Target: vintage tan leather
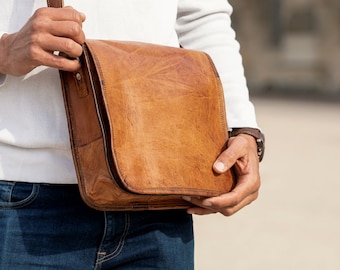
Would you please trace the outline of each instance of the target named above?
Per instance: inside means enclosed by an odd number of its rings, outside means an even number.
[[[224,149],[228,136],[222,87],[216,70],[209,56],[206,53],[150,44],[133,42],[94,40],[86,40],[83,54],[80,58],[82,69],[74,73],[60,71],[64,97],[70,132],[72,150],[82,197],[89,206],[101,210],[134,210],[188,208],[190,204],[182,199],[182,195],[205,197],[216,196],[230,191],[235,186],[232,171],[219,175],[213,173],[212,166],[216,158]]]

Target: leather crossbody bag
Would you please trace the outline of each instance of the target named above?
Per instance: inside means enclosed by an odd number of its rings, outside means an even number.
[[[82,68],[75,73],[60,71],[60,75],[69,128],[72,152],[78,179],[78,185],[82,198],[90,207],[100,210],[150,210],[188,208],[191,204],[181,198],[185,196],[210,197],[229,192],[235,184],[233,174],[230,170],[222,175],[214,173],[212,167],[215,160],[224,149],[228,138],[228,134],[222,86],[215,68],[209,56],[202,52],[144,43],[101,40],[86,40],[80,60]],[[48,7],[63,7],[62,1],[49,0]]]

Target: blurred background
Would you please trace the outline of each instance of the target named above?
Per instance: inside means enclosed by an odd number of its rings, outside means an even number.
[[[237,38],[241,44],[241,49],[249,85],[252,92],[265,91],[269,92],[278,91],[282,93],[293,92],[297,94],[311,94],[340,95],[340,78],[338,74],[340,70],[340,33],[339,29],[340,23],[340,0],[264,0],[258,1],[232,0],[231,3],[234,7],[233,25],[237,33]]]
[[[239,0],[229,0],[234,7],[233,22],[241,48],[252,101],[255,105],[259,124],[266,134],[266,152],[264,160],[261,164],[262,186],[258,200],[231,217],[224,217],[219,214],[194,218],[196,238],[196,270],[305,270],[340,270],[340,75],[340,0],[263,0],[259,1]]]

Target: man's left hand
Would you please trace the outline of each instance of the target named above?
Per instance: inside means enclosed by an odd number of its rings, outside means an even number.
[[[229,140],[227,149],[221,153],[214,164],[213,168],[216,173],[223,173],[233,166],[237,177],[237,184],[231,192],[215,197],[203,199],[192,197],[184,197],[184,199],[189,201],[195,205],[187,210],[189,214],[205,215],[219,212],[226,216],[232,215],[250,203],[257,199],[260,186],[259,159],[257,153],[257,146],[255,140],[251,135],[241,134],[231,138]]]

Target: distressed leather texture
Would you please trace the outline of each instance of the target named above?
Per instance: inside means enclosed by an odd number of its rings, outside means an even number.
[[[222,88],[216,71],[208,55],[200,52],[142,43],[87,40],[81,60],[82,69],[77,73],[61,72],[66,107],[69,123],[72,147],[82,197],[87,204],[94,208],[102,210],[134,210],[180,208],[190,207],[188,202],[181,199],[182,195],[205,197],[216,196],[230,191],[234,184],[232,171],[219,175],[213,172],[212,165],[225,146],[228,137]]]
[[[82,68],[74,73],[60,71],[63,92],[70,134],[72,151],[75,164],[80,192],[84,201],[91,207],[100,210],[150,210],[188,208],[192,204],[182,199],[182,196],[212,197],[229,192],[235,183],[232,171],[219,175],[213,172],[212,165],[219,154],[224,150],[228,135],[222,87],[218,74],[209,56],[206,53],[145,43],[97,40],[87,40],[83,47],[83,54],[80,58]]]

